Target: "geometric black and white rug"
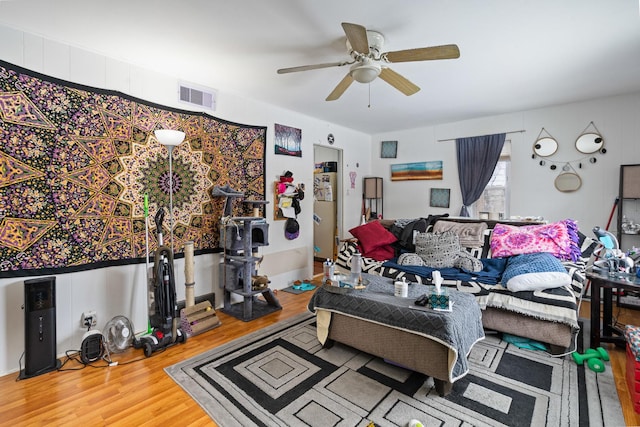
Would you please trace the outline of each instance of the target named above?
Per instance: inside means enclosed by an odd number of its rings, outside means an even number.
[[[219,426],[366,426],[372,421],[378,426],[405,426],[410,419],[418,419],[426,425],[451,426],[469,425],[486,426],[614,426],[625,425],[609,363],[605,372],[597,374],[582,366],[577,366],[570,357],[554,358],[543,352],[520,349],[491,335],[475,345],[469,357],[471,367],[469,374],[454,383],[451,393],[444,398],[438,395],[430,378],[337,343],[331,349],[323,349],[317,340],[314,316],[303,314],[228,343],[164,369],[204,409]]]

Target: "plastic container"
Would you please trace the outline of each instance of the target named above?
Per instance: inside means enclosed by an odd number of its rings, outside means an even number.
[[[323,275],[325,280],[332,280],[332,279],[334,275],[334,264],[330,259],[326,259],[326,260],[323,264]]]
[[[402,281],[395,281],[394,284],[394,293],[395,297],[407,298],[408,296],[408,283],[406,282],[406,278],[402,277]]]

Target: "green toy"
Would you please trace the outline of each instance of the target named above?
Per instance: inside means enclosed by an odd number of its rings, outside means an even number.
[[[572,356],[577,365],[582,365],[586,361],[589,368],[593,371],[599,373],[604,372],[605,368],[604,361],[609,361],[610,359],[608,354],[606,350],[602,347],[597,347],[596,349],[590,348],[586,350],[584,354],[581,354],[577,352],[572,353]]]

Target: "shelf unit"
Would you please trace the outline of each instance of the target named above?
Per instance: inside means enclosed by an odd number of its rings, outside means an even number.
[[[376,219],[379,217],[383,218],[383,179],[380,177],[365,177],[363,180],[363,192],[364,210],[363,214],[369,213],[367,220],[372,219]]]
[[[220,225],[220,245],[224,250],[223,261],[220,265],[220,285],[224,290],[224,303],[222,311],[244,321],[249,321],[281,309],[281,305],[269,287],[253,290],[253,278],[257,276],[256,265],[262,259],[257,256],[259,247],[268,245],[268,225],[265,219],[260,217],[233,217]],[[232,298],[234,294],[243,298],[241,303],[233,303]],[[257,299],[259,295],[263,295],[264,301]]]
[[[625,218],[638,227],[640,226],[640,164],[633,164],[631,165],[620,165],[620,172],[619,194],[617,212],[617,237],[619,242],[620,248],[624,251],[640,246],[640,227],[635,231],[634,227],[623,227],[623,220]]]

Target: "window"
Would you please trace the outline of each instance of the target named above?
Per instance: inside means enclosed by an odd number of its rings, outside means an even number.
[[[511,145],[510,141],[505,141],[499,160],[494,170],[493,174],[480,198],[474,204],[474,209],[476,213],[485,212],[503,214],[504,218],[509,218],[509,208],[510,190],[509,186],[510,170],[510,149]]]

